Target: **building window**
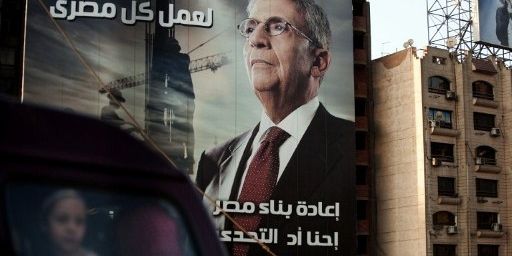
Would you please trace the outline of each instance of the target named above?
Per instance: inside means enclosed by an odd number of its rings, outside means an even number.
[[[443,77],[439,76],[433,76],[428,78],[428,88],[429,92],[435,93],[444,94],[450,89],[450,81]]]
[[[477,212],[477,229],[484,230],[491,230],[494,223],[498,223],[498,213],[492,212]]]
[[[473,116],[474,120],[473,121],[475,130],[487,131],[491,131],[491,129],[495,127],[495,115],[482,113],[474,112]]]
[[[434,124],[442,128],[452,129],[452,112],[450,111],[432,108],[429,108],[428,113],[428,120],[432,122],[436,122]]]
[[[356,150],[366,150],[367,148],[367,133],[363,131],[356,131]]]
[[[499,245],[485,245],[479,244],[478,247],[478,256],[499,256]]]
[[[452,144],[441,143],[431,142],[431,158],[435,158],[439,159],[444,162],[454,162],[454,145]]]
[[[367,209],[367,201],[365,200],[357,200],[357,220],[365,220],[368,218]]]
[[[359,2],[353,2],[353,7],[352,12],[353,10],[353,16],[363,16],[363,10],[364,6],[363,3]]]
[[[440,211],[433,214],[433,225],[436,226],[444,226],[446,225],[451,226],[455,225],[455,215],[450,212],[446,211]]]
[[[496,165],[497,161],[496,160],[496,150],[491,147],[487,146],[480,146],[476,148],[476,156],[475,163],[478,165]]]
[[[476,178],[476,196],[479,197],[494,197],[494,198],[498,197],[498,181],[496,180],[484,179]]]
[[[363,32],[354,31],[353,36],[353,45],[354,49],[365,49],[365,33]]]
[[[446,63],[446,58],[437,56],[433,56],[432,58],[432,62],[435,64],[441,65],[445,65]]]
[[[476,81],[472,83],[472,85],[473,97],[478,98],[486,99],[490,100],[494,100],[493,86],[489,83],[484,81]]]
[[[433,256],[455,256],[456,254],[456,245],[448,244],[434,244],[433,247]]]
[[[358,166],[360,165],[356,166],[356,185],[366,185],[368,184],[367,177],[368,168],[365,166]]]
[[[357,238],[357,255],[366,255],[368,252],[368,236],[366,235],[358,235]]]
[[[365,116],[367,115],[366,106],[366,99],[358,97],[356,97],[355,100],[355,116],[358,117]]]
[[[438,195],[441,196],[452,196],[450,197],[456,196],[455,189],[455,178],[447,177],[438,177]]]

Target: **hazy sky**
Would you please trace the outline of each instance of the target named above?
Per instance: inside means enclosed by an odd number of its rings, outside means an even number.
[[[372,59],[378,58],[396,51],[403,49],[403,43],[410,39],[414,39],[414,46],[422,48],[427,45],[428,41],[427,14],[427,0],[367,0],[370,2],[371,24],[371,29]]]

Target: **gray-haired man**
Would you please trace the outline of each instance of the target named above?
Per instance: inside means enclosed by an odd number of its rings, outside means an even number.
[[[249,18],[242,21],[238,28],[241,34],[247,38],[244,48],[245,65],[254,92],[263,108],[260,122],[255,128],[203,154],[198,166],[197,183],[210,197],[220,200],[250,202],[260,205],[271,201],[293,206],[293,212],[289,216],[270,214],[251,216],[235,215],[234,219],[246,230],[256,232],[273,229],[278,231],[276,243],[267,244],[276,255],[353,255],[355,242],[355,203],[353,122],[331,116],[317,98],[321,81],[331,62],[329,47],[331,35],[327,18],[320,7],[310,0],[252,0],[248,6]],[[317,213],[312,216],[297,216],[295,208],[303,202],[308,205],[339,205],[339,218],[321,216]],[[257,244],[227,244],[232,255],[265,255]],[[217,224],[222,230],[237,230],[232,223],[219,218]],[[308,236],[331,237],[330,243],[306,241]],[[304,234],[300,244],[289,235]]]

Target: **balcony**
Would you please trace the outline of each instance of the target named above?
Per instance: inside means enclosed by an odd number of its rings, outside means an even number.
[[[486,107],[490,108],[494,108],[494,109],[498,108],[498,103],[495,101],[491,99],[488,99],[480,97],[475,97],[474,95],[473,101],[473,105],[478,106]]]
[[[504,232],[502,231],[484,230],[478,230],[477,233],[477,237],[480,238],[500,238],[504,236]]]
[[[475,171],[477,172],[490,173],[499,173],[501,172],[501,168],[495,165],[497,164],[496,159],[490,158],[481,157],[477,157],[475,160]]]
[[[432,127],[431,130],[431,134],[434,135],[446,136],[451,137],[455,137],[459,136],[460,132],[458,130],[442,128],[440,127]]]
[[[450,205],[459,205],[461,203],[461,199],[457,197],[451,197],[442,196],[438,197],[438,202],[439,204]]]
[[[431,134],[434,135],[446,136],[453,137],[457,137],[460,133],[458,130],[452,129],[452,124],[450,123],[445,122],[441,121],[436,121],[430,120]]]
[[[454,157],[449,155],[442,155],[432,154],[431,158],[433,159],[437,159],[437,160],[442,162],[443,163],[450,162],[448,163],[453,163],[454,161]]]

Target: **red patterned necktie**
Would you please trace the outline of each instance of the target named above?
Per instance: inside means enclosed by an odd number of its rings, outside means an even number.
[[[287,132],[275,126],[270,128],[264,139],[261,143],[249,166],[238,201],[241,202],[253,202],[258,210],[258,204],[268,201],[276,183],[279,169],[279,148],[290,136]],[[256,231],[262,216],[256,213],[251,215],[235,215],[234,220],[248,231]],[[238,243],[233,245],[233,256],[246,256],[250,245]]]

